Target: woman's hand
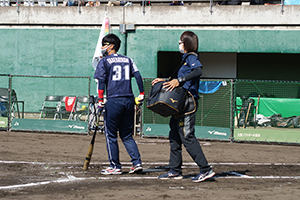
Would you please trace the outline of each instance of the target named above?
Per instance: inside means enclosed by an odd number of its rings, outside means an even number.
[[[166,80],[161,78],[157,78],[155,79],[151,82],[152,86],[157,83],[163,81],[164,81]]]
[[[179,83],[177,79],[173,79],[173,80],[163,83],[164,87],[163,85],[163,88],[167,88],[166,91],[171,91],[175,88],[179,86]]]

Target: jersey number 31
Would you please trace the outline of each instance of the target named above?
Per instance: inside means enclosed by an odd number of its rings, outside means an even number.
[[[114,75],[112,76],[112,80],[115,81],[120,81],[122,78],[123,72],[125,75],[125,80],[129,80],[130,78],[130,74],[129,65],[125,65],[122,69],[122,66],[118,65],[115,65],[113,68]]]

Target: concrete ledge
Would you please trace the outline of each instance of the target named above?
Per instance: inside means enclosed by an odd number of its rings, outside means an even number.
[[[265,25],[294,26],[300,24],[300,6],[284,6],[284,11],[282,14],[280,5],[230,6],[214,6],[211,13],[209,6],[180,6],[176,7],[164,6],[146,6],[143,14],[143,7],[139,6],[123,7],[108,7],[108,17],[112,25],[127,24],[134,24],[137,26],[162,26],[201,25],[245,25],[256,26]],[[105,12],[105,5],[98,7],[66,7],[0,7],[0,16],[1,20],[0,25],[67,25],[71,26],[78,25],[97,26],[101,25]]]

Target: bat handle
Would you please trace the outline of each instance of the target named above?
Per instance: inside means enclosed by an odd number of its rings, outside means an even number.
[[[248,106],[248,110],[247,113],[244,124],[243,128],[246,128],[246,125],[248,118],[251,107],[251,101]]]

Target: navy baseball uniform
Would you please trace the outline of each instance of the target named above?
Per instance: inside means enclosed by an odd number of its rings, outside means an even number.
[[[144,92],[142,78],[133,60],[125,56],[115,53],[101,59],[101,60],[98,64],[94,77],[96,79],[98,79],[99,85],[98,87],[99,91],[103,91],[106,86],[106,98],[104,120],[105,118],[105,129],[106,143],[108,154],[108,158],[110,163],[110,167],[116,169],[121,169],[121,164],[119,158],[119,149],[117,139],[118,138],[117,134],[119,131],[119,135],[131,159],[133,166],[141,164],[141,157],[135,141],[132,136],[134,115],[134,95],[132,91],[131,80],[132,76],[136,79],[140,92]]]

